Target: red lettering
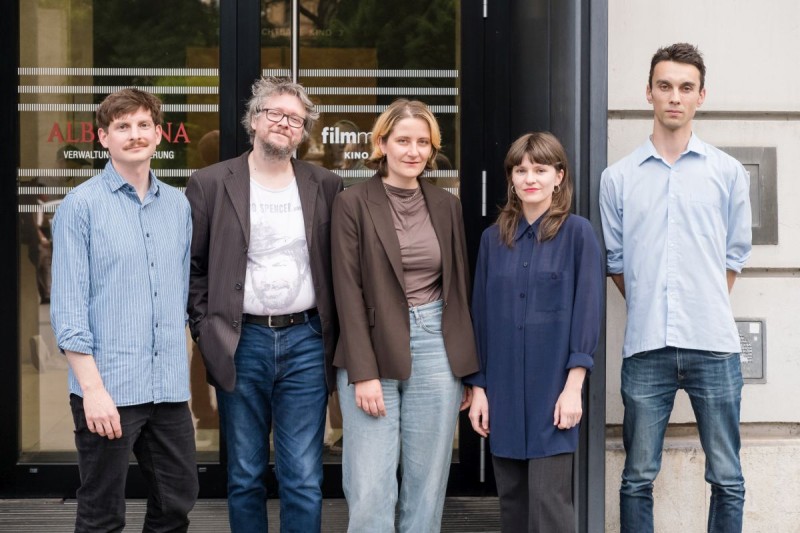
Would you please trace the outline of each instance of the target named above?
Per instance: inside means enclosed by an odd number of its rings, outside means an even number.
[[[171,137],[172,137],[171,131],[172,127],[172,123],[167,123],[166,126],[162,125],[162,136],[165,141],[169,143],[172,143]]]
[[[93,125],[91,122],[81,122],[81,142],[93,142],[95,139],[95,135]]]
[[[59,124],[55,122],[47,139],[47,143],[52,142],[55,137],[60,143],[64,143],[64,137],[61,131]]]
[[[67,124],[67,134],[66,141],[71,143],[75,143],[80,142],[80,139],[74,136],[74,126],[71,122]]]
[[[182,139],[184,143],[190,143],[189,137],[185,128],[184,123],[180,122],[179,125],[178,130],[173,138],[173,142],[179,142],[180,139]]]
[[[62,130],[61,126],[58,122],[54,122],[47,138],[47,142],[52,142],[55,140],[61,143],[90,143],[96,140],[97,136],[93,122],[84,122],[76,123],[70,122],[66,123],[66,129]],[[180,122],[173,134],[173,123],[167,123],[162,126],[162,137],[168,143],[182,143],[186,144],[191,142],[185,124]]]

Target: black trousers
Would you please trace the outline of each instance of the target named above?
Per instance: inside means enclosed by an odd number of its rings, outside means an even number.
[[[501,532],[506,533],[572,533],[576,530],[573,503],[573,454],[562,454],[538,459],[520,460],[492,457],[501,510]]]
[[[82,398],[74,394],[69,397],[73,415],[81,485],[77,492],[77,505],[76,532],[121,532],[125,525],[125,488],[131,451],[135,455],[149,488],[147,507],[143,532],[186,532],[189,524],[188,515],[196,501],[199,488],[196,464],[194,430],[188,403],[152,403],[118,408],[122,429],[122,438],[111,440],[88,431]]]

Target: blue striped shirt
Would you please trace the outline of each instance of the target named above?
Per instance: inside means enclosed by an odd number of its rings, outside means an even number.
[[[671,166],[660,156],[650,139],[631,154],[605,170],[601,177],[600,202],[609,274],[624,274],[627,315],[623,357],[668,346],[696,350],[735,352],[740,350],[739,336],[729,301],[726,270],[740,272],[751,254],[751,216],[749,194],[749,177],[742,165],[732,157],[692,135],[686,149]]]
[[[189,376],[185,327],[190,255],[191,220],[189,203],[180,191],[158,181],[151,171],[149,189],[141,202],[134,188],[117,173],[109,161],[102,173],[71,191],[57,209],[53,222],[51,320],[59,349],[93,355],[105,387],[117,406],[186,401],[189,397]],[[83,396],[78,381],[70,368],[69,392]]]

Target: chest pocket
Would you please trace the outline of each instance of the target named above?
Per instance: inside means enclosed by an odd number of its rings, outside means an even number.
[[[566,309],[567,290],[569,281],[568,273],[563,271],[552,271],[548,272],[537,272],[535,280],[534,311],[561,311]]]

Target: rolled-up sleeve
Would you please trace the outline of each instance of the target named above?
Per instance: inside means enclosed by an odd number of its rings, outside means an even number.
[[[599,199],[603,232],[607,255],[607,263],[608,273],[613,274],[623,273],[623,242],[622,203],[619,197],[619,185],[614,178],[609,168],[602,173]]]
[[[729,195],[728,216],[728,231],[726,241],[726,269],[737,273],[741,271],[750,256],[752,247],[752,216],[749,193],[750,187],[750,181],[749,176],[741,164],[736,163],[736,176]]]
[[[87,206],[75,196],[68,195],[58,208],[52,223],[53,239],[51,303],[51,320],[58,347],[63,351],[70,351],[92,355],[94,348],[94,338],[89,326],[89,301],[90,295],[89,272],[89,220]]]

